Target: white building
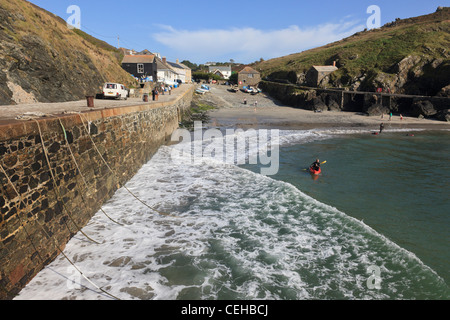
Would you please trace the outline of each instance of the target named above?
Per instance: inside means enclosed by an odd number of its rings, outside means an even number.
[[[167,62],[177,74],[177,79],[182,81],[182,83],[187,83],[191,82],[191,75],[190,68],[180,63],[178,59],[177,59],[175,63],[173,62]]]
[[[213,74],[215,74],[223,78],[224,79],[229,79],[232,73],[231,66],[209,66],[209,72]]]
[[[156,59],[157,69],[157,74],[158,82],[164,83],[169,85],[173,85],[176,80],[177,80],[179,75],[178,74],[170,65],[164,56],[161,60],[157,55]]]

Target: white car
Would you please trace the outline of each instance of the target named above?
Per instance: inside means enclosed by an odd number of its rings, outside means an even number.
[[[129,96],[129,92],[127,88],[122,84],[116,83],[105,83],[103,87],[103,97],[105,98],[109,97],[112,98],[116,98],[120,100],[122,98],[126,100]]]

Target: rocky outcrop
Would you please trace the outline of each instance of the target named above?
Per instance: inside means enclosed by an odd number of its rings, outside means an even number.
[[[438,112],[436,117],[438,120],[450,122],[450,109],[445,109]]]
[[[450,79],[447,74],[450,74],[450,59],[434,58],[430,56],[425,56],[409,55],[393,65],[385,71],[372,69],[368,70],[361,70],[357,76],[349,77],[345,75],[338,77],[326,77],[320,82],[320,87],[347,87],[353,91],[376,91],[379,87],[385,92],[404,94],[434,96],[432,95],[448,96],[450,89]]]
[[[431,117],[437,114],[437,112],[435,108],[431,102],[426,100],[421,100],[423,101],[417,101],[413,102],[410,113],[412,116],[419,117],[423,116],[424,117]]]
[[[81,32],[77,33],[69,29],[63,20],[23,0],[11,1],[0,1],[0,81],[5,85],[0,87],[0,104],[15,104],[35,102],[58,102],[84,99],[86,95],[92,95],[99,91],[99,87],[106,81],[113,81],[131,84],[131,78],[121,67],[117,58],[118,53],[112,46],[110,51],[97,45],[80,36]]]

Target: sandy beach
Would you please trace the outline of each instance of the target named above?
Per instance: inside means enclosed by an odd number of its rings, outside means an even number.
[[[210,126],[219,127],[264,128],[292,129],[335,128],[366,128],[371,131],[378,131],[381,123],[384,123],[385,129],[395,128],[408,129],[428,129],[433,130],[450,129],[450,123],[441,121],[408,117],[400,118],[400,115],[393,115],[389,121],[389,115],[379,116],[369,116],[360,113],[328,111],[318,112],[285,106],[263,93],[253,95],[239,91],[235,93],[228,91],[229,86],[221,85],[212,85],[210,92],[198,97],[200,101],[217,107],[209,112],[210,120]],[[246,105],[244,99],[248,100]]]

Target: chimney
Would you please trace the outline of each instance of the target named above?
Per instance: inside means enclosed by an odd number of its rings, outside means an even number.
[[[176,63],[179,64],[179,59],[176,59]]]
[[[162,60],[165,65],[166,62],[166,57],[163,57]]]
[[[333,61],[333,66],[336,67],[336,61]]]

